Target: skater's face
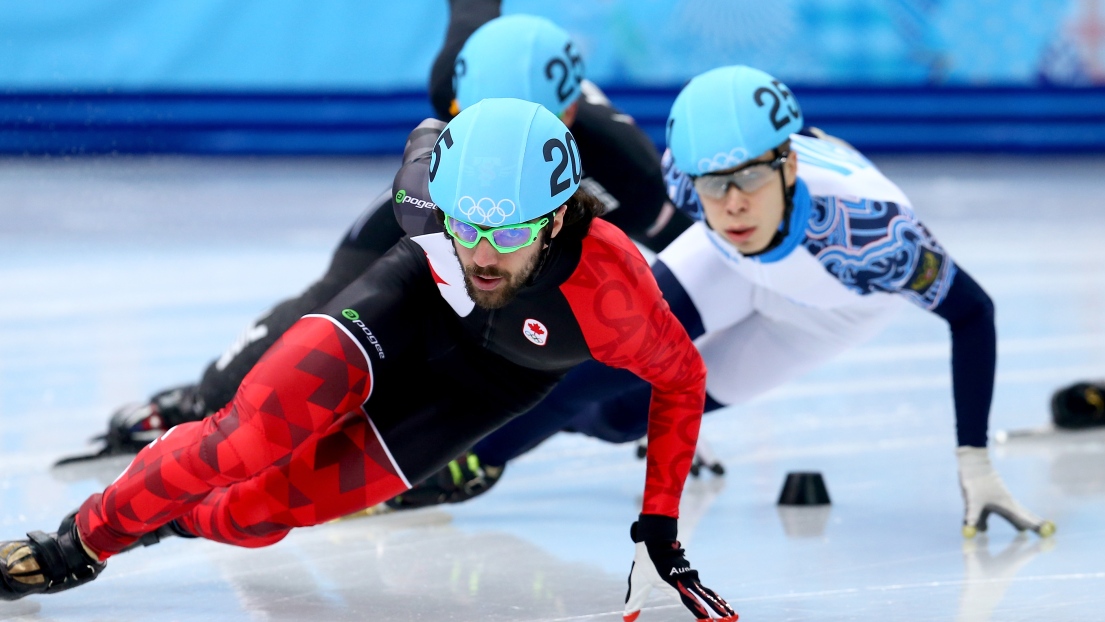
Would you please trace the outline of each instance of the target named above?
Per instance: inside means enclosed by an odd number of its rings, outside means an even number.
[[[785,209],[785,199],[783,189],[783,177],[788,188],[795,183],[797,171],[797,157],[792,154],[787,155],[786,160],[779,163],[774,151],[770,150],[755,160],[729,170],[696,178],[696,189],[702,186],[698,193],[708,224],[744,255],[762,252],[771,242],[782,221]],[[734,182],[723,186],[726,176],[734,174]],[[723,188],[721,195],[707,190],[716,190],[719,186]],[[738,188],[739,182],[745,189]]]
[[[535,242],[512,252],[500,252],[485,238],[481,238],[473,248],[468,248],[453,239],[453,247],[464,271],[466,292],[477,306],[486,309],[498,309],[509,303],[528,280],[536,266],[542,250],[548,243],[548,239],[557,236],[563,224],[565,205],[554,212],[550,229],[543,230]]]

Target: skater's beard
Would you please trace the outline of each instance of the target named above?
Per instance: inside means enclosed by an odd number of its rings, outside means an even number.
[[[482,267],[475,265],[463,266],[465,286],[467,293],[477,306],[487,310],[499,309],[510,303],[527,283],[537,266],[541,253],[536,251],[523,267],[513,272],[494,267]],[[493,291],[481,290],[472,283],[472,276],[478,276],[488,278],[501,277],[502,281]],[[540,240],[535,244],[541,244],[544,240]]]

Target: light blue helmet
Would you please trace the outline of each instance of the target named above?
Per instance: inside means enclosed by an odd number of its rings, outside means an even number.
[[[566,202],[578,188],[582,173],[582,166],[576,141],[562,122],[544,107],[528,101],[504,98],[483,100],[461,111],[442,131],[431,155],[429,174],[429,190],[432,201],[446,214],[461,221],[484,226],[496,226],[521,223],[548,214]]]
[[[732,168],[757,157],[783,143],[803,126],[803,118],[797,102],[789,89],[767,73],[745,66],[730,66],[710,70],[693,78],[681,91],[673,104],[667,123],[667,142],[677,168],[688,175],[696,176]]]
[[[461,111],[485,98],[516,98],[538,103],[558,115],[577,99],[581,92],[580,84],[583,78],[583,64],[567,32],[547,19],[529,15],[508,15],[491,20],[472,33],[458,55],[454,69],[456,102]]]

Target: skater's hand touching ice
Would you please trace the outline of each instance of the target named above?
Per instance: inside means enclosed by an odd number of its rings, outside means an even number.
[[[1024,507],[1014,499],[991,464],[986,447],[974,447],[962,446],[957,449],[959,478],[965,504],[965,514],[963,526],[963,535],[968,538],[973,538],[977,533],[986,531],[988,518],[991,513],[995,513],[1009,521],[1019,532],[1030,528],[1044,538],[1054,534],[1055,526],[1053,522],[1042,519]]]
[[[631,528],[631,536],[636,545],[636,552],[629,578],[629,585],[623,617],[626,622],[633,622],[637,619],[650,591],[654,587],[665,593],[680,599],[696,620],[719,620],[725,622],[735,622],[738,616],[726,601],[700,583],[697,571],[692,569],[677,539],[677,522],[675,518],[664,516],[642,514]]]

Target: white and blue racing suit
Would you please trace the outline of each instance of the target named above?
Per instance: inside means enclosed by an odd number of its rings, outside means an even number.
[[[667,301],[700,350],[708,367],[708,409],[742,403],[806,372],[881,331],[906,301],[942,316],[951,327],[953,388],[959,445],[985,447],[996,357],[993,303],[977,283],[955,263],[916,216],[906,195],[858,151],[810,136],[795,134],[790,143],[800,162],[787,235],[767,252],[747,257],[700,221],[660,252],[652,269]],[[480,442],[474,450],[486,464],[502,464],[564,428],[616,442],[632,441],[646,434],[647,387],[626,374],[596,364],[578,366],[538,407]],[[672,166],[669,154],[664,155],[665,176],[673,204],[702,220],[701,206],[690,179]]]

